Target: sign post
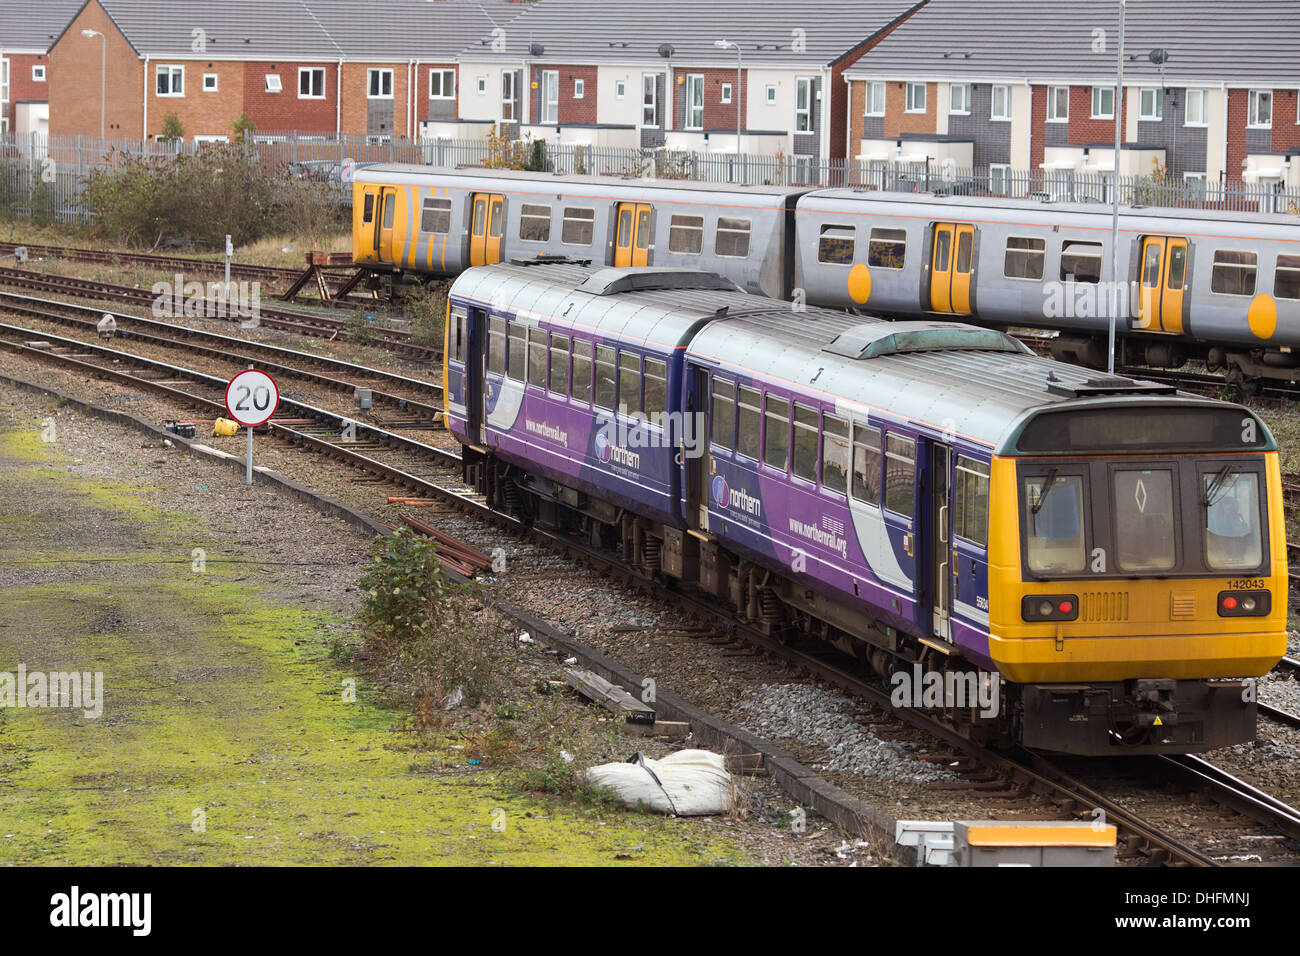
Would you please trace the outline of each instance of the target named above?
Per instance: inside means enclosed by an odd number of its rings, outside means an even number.
[[[278,387],[271,376],[250,366],[247,370],[239,373],[229,381],[225,394],[225,404],[228,415],[247,430],[246,485],[252,485],[252,450],[253,428],[268,422],[278,409],[279,397]]]

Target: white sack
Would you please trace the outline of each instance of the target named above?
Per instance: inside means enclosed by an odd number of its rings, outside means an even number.
[[[732,783],[723,756],[704,750],[693,749],[680,751],[657,761],[637,754],[635,762],[611,763],[588,768],[586,780],[594,786],[610,790],[623,805],[632,808],[642,807],[653,812],[683,816],[720,814],[729,811],[732,800]]]

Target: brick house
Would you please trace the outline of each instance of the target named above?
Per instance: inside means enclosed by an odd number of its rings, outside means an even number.
[[[10,132],[19,135],[48,133],[48,93],[50,77],[47,49],[83,0],[48,0],[34,5],[28,0],[0,0],[0,136]]]

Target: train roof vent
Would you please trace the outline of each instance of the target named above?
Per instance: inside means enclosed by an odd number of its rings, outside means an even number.
[[[1030,349],[1014,338],[999,331],[946,323],[892,322],[881,321],[855,326],[841,333],[823,348],[827,352],[855,359],[869,359],[913,352],[967,350],[980,350],[1032,354]]]
[[[1083,398],[1095,396],[1136,394],[1147,395],[1175,394],[1177,390],[1176,385],[1138,380],[1121,377],[1110,377],[1089,379],[1082,383],[1068,383],[1056,380],[1053,372],[1047,380],[1047,388],[1050,393],[1073,398]]]
[[[604,268],[588,277],[577,289],[594,295],[605,296],[628,292],[660,290],[695,290],[736,292],[741,291],[734,282],[718,274],[698,270],[648,267],[634,268]]]

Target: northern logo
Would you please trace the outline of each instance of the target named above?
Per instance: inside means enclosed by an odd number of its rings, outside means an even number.
[[[727,507],[730,502],[730,490],[725,478],[721,475],[715,475],[712,482],[712,492],[715,502],[721,507]]]
[[[597,433],[595,440],[595,444],[598,460],[602,463],[609,463],[612,456],[612,445],[606,434],[602,430]]]

